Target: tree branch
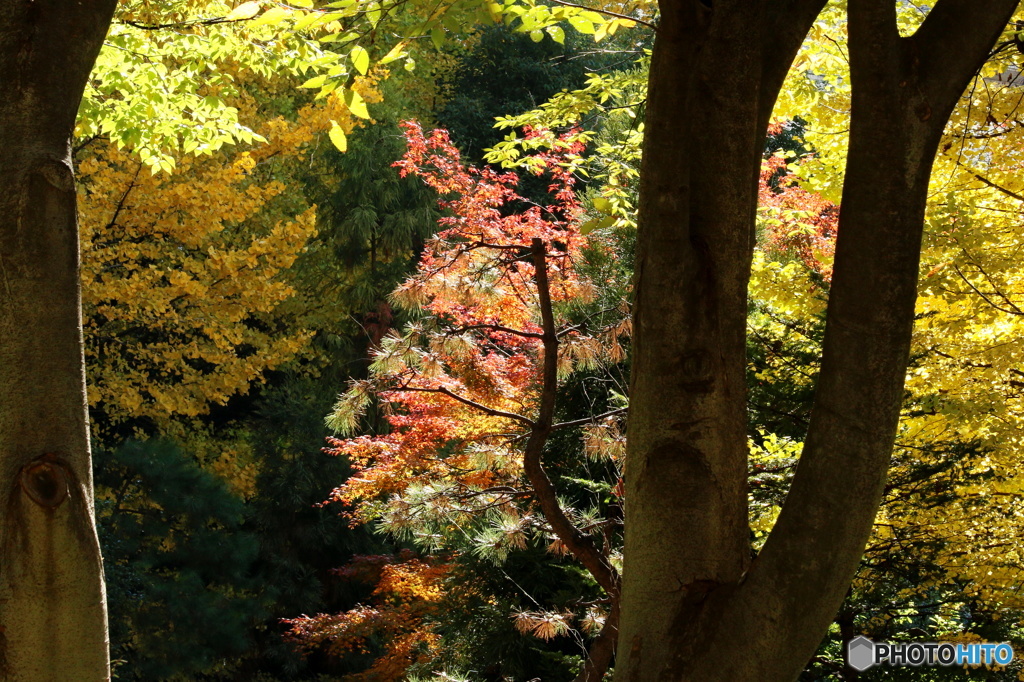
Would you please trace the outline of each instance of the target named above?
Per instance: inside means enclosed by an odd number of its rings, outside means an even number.
[[[614,597],[617,592],[618,578],[615,570],[589,539],[580,532],[567,518],[558,503],[555,489],[543,466],[541,459],[542,451],[551,430],[556,397],[558,340],[556,335],[546,268],[544,243],[539,239],[534,239],[532,247],[544,332],[544,351],[543,382],[539,417],[527,442],[524,455],[524,469],[537,494],[540,505],[557,536],[583,563],[607,592]]]
[[[913,46],[913,55],[919,62],[918,71],[922,89],[928,100],[942,102],[959,97],[962,92],[961,84],[967,82],[977,71],[977,60],[964,56],[977,54],[979,45],[984,45],[986,54],[1006,26],[1018,4],[1018,0],[938,0],[916,32],[904,40]],[[948,112],[936,112],[942,120],[938,124],[944,126]]]
[[[977,173],[971,173],[975,178],[992,188],[1014,199],[1024,202],[1024,196],[1003,187]]]
[[[599,415],[594,415],[584,418],[552,425],[549,429],[552,431],[565,428],[569,428],[597,422],[605,418],[627,413],[629,407],[609,411]]]
[[[543,334],[532,332],[528,332],[494,324],[478,324],[476,325],[470,325],[450,330],[449,334],[458,334],[463,332],[481,329],[498,332],[502,332],[528,338],[543,339]]]
[[[564,0],[551,0],[554,4],[585,10],[612,17],[637,23],[655,31],[657,30],[657,26],[649,22],[626,15],[603,9],[584,6]]]
[[[558,342],[547,274],[545,244],[540,238],[533,238],[531,248],[535,269],[535,278],[542,319],[544,356],[539,414],[524,449],[524,471],[535,492],[538,504],[556,536],[579,560],[611,598],[614,610],[619,602],[619,574],[588,536],[584,535],[566,516],[559,503],[556,490],[542,463],[542,453],[551,430],[556,400],[557,384]],[[600,657],[588,659],[594,663],[585,667],[577,682],[599,682],[610,661],[617,630],[617,615],[614,630],[610,630],[608,636],[614,640],[609,645],[600,636],[593,646],[601,645]],[[597,663],[606,659],[605,667],[600,669]],[[609,652],[605,655],[603,647],[609,647]]]
[[[618,598],[613,598],[611,609],[601,630],[586,653],[584,667],[573,682],[598,682],[603,679],[605,673],[611,664],[617,642],[618,628],[620,613],[620,604]]]
[[[444,387],[434,388],[428,388],[404,386],[398,388],[390,389],[381,392],[416,392],[435,393],[447,396],[490,416],[501,417],[517,421],[526,425],[532,428],[537,425],[534,421],[520,414],[495,409],[459,395]]]
[[[252,20],[256,16],[237,19],[229,19],[226,17],[218,17],[180,22],[173,22],[162,24],[144,24],[127,20],[119,20],[120,23],[142,30],[161,30],[186,28],[192,26],[203,26],[230,23],[238,23]]]

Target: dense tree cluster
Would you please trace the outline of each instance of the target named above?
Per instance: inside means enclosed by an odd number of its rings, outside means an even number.
[[[0,69],[14,94],[0,105],[0,176],[11,190],[0,202],[0,483],[0,677],[22,680],[578,680],[870,680],[1021,679],[1021,668],[851,668],[845,646],[859,634],[880,641],[1023,642],[1023,348],[1020,18],[1016,0],[840,0],[601,2],[361,0],[301,1],[144,0],[75,6],[40,0],[0,10]]]

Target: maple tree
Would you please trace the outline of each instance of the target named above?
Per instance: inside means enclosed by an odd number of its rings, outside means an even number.
[[[626,547],[620,672],[640,676],[785,678],[806,660],[843,593],[871,526],[894,433],[910,336],[920,231],[931,161],[950,110],[1017,3],[991,0],[980,13],[963,0],[939,0],[919,27],[901,35],[895,2],[850,1],[853,120],[819,387],[801,463],[788,501],[759,557],[751,563],[747,541],[744,337],[761,144],[774,101],[790,62],[825,2],[805,0],[766,4],[677,0],[662,4],[643,131],[648,140],[639,193],[639,275],[627,488],[632,507]],[[77,253],[69,144],[76,108],[114,7],[107,3],[66,13],[39,3],[6,12],[0,56],[18,89],[2,111],[7,141],[1,166],[11,188],[0,245],[5,291],[0,315],[2,450],[13,490],[3,542],[24,531],[31,551],[15,555],[2,574],[7,667],[30,677],[86,670],[104,675],[102,592],[89,503],[91,490],[79,327]],[[173,6],[129,5],[123,53],[139,57],[123,71],[144,72],[154,57],[139,36],[157,35],[164,10],[191,47],[146,75],[148,102],[128,97],[111,68],[83,106],[82,131],[118,133],[154,168],[168,170],[176,146],[200,152],[248,135],[216,95],[160,91],[163,84],[189,83],[225,50],[237,54],[255,40],[254,60],[280,56],[298,71],[316,69],[307,87],[339,91],[351,110],[363,111],[349,78],[381,61],[408,59],[408,39],[419,34],[443,41],[446,16],[417,6],[382,44],[354,44],[372,35],[399,5],[297,8],[182,4]],[[510,21],[537,38],[562,38],[561,20],[597,37],[636,22],[580,8],[466,3],[469,15]],[[187,103],[149,138],[132,124],[166,101]],[[994,299],[1004,289],[971,268],[960,280]],[[65,574],[46,561],[41,541],[51,537],[67,559]],[[62,620],[56,645],[35,614],[39,604]],[[55,575],[52,595],[26,589],[24,575]],[[769,641],[763,621],[792,620],[785,642]],[[341,125],[331,125],[330,138],[340,148],[348,143]],[[275,26],[294,28],[298,45],[279,39]],[[738,654],[723,642],[738,633],[748,647]],[[515,270],[525,277],[529,257],[521,253]],[[834,485],[840,470],[850,476],[846,486]],[[675,537],[681,518],[690,535]],[[312,43],[302,28],[319,31]]]
[[[443,581],[449,566],[437,560],[420,559],[407,550],[397,556],[357,556],[345,567],[338,571],[339,576],[351,581],[367,582],[373,585],[371,605],[360,606],[343,614],[300,618],[288,621],[292,628],[288,636],[309,651],[324,646],[332,656],[343,657],[351,653],[368,651],[367,641],[382,632],[387,634],[383,655],[376,658],[368,668],[346,678],[355,681],[392,680],[404,678],[411,667],[431,660],[437,653],[440,636],[431,632],[424,621],[427,617],[439,615],[440,602],[445,589]]]
[[[36,540],[50,536],[48,516],[32,521],[38,505],[63,506],[57,524],[68,570],[55,568],[37,545],[19,554],[24,569],[4,570],[3,592],[14,594],[0,613],[0,624],[8,630],[5,666],[29,677],[71,670],[98,678],[108,677],[100,560],[95,540],[82,365],[78,259],[71,141],[76,124],[82,137],[110,136],[117,145],[132,148],[153,170],[172,170],[178,152],[206,154],[229,142],[257,139],[223,100],[238,72],[267,74],[282,68],[294,74],[316,72],[304,85],[319,88],[322,97],[338,89],[350,111],[368,119],[368,111],[350,76],[367,73],[373,63],[406,57],[401,39],[381,58],[355,42],[376,34],[383,19],[407,37],[428,31],[438,43],[445,33],[442,19],[457,23],[458,12],[431,7],[353,3],[309,9],[187,0],[183,2],[94,3],[65,14],[57,4],[10,7],[2,14],[2,69],[19,87],[1,114],[9,140],[2,163],[12,194],[2,237],[5,285],[0,340],[3,349],[4,437],[0,447],[12,476],[25,474],[25,533]],[[626,18],[605,22],[602,15],[578,8],[531,7],[515,12],[527,30],[559,35],[558,21],[566,20],[596,36],[634,22]],[[51,575],[65,587],[50,590],[44,599],[57,599],[51,610],[65,620],[54,656],[38,655],[50,635],[40,621],[24,610],[44,597],[24,587],[18,576],[35,573]],[[459,8],[482,19],[497,20],[512,7],[469,1]],[[328,136],[339,149],[348,143],[342,126],[333,121]],[[424,14],[409,33],[402,20]],[[392,24],[390,14],[401,6],[409,11]],[[68,426],[45,433],[53,422]]]
[[[371,367],[371,378],[355,382],[336,407],[329,423],[344,434],[353,432],[360,414],[374,397],[381,401],[390,427],[388,434],[334,441],[333,448],[351,461],[357,472],[334,492],[334,498],[353,506],[353,518],[359,522],[379,521],[388,532],[401,538],[425,537],[427,545],[445,544],[446,527],[475,528],[479,552],[489,548],[501,556],[532,541],[537,534],[551,537],[552,549],[573,554],[611,601],[579,679],[599,680],[610,663],[616,622],[618,575],[612,546],[599,539],[615,533],[615,520],[583,524],[579,521],[598,512],[565,507],[542,459],[549,435],[564,428],[593,424],[594,449],[606,431],[616,432],[613,420],[623,409],[568,422],[554,423],[559,382],[574,371],[624,359],[622,337],[629,333],[621,304],[592,311],[598,287],[577,268],[584,249],[603,247],[579,235],[574,226],[582,213],[573,192],[573,176],[560,166],[561,159],[581,152],[581,144],[568,141],[555,151],[537,155],[536,168],[550,178],[552,203],[510,213],[504,206],[522,199],[514,191],[518,176],[464,166],[442,130],[425,137],[416,125],[407,125],[409,151],[399,165],[404,173],[415,173],[440,194],[450,215],[440,220],[441,231],[428,242],[416,273],[393,293],[395,303],[424,312],[403,334],[385,337]],[[423,609],[422,598],[390,611],[359,609],[339,616],[325,615],[293,621],[294,635],[314,644],[329,638],[342,648],[364,640],[375,628],[389,629],[404,652],[415,635],[424,646],[433,640],[419,621],[409,624],[409,609]],[[390,650],[366,674],[371,676],[401,660],[406,667],[416,661]],[[520,619],[542,635],[545,615]],[[413,560],[404,564],[409,571],[439,570]],[[383,580],[375,593],[388,594],[391,589]]]

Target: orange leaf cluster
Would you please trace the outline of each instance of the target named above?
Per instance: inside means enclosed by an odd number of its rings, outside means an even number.
[[[350,652],[370,652],[370,640],[385,633],[383,650],[367,670],[345,677],[352,682],[386,682],[403,679],[411,666],[429,661],[437,652],[440,638],[424,626],[424,619],[437,614],[444,591],[443,584],[450,570],[449,564],[428,558],[420,560],[407,550],[396,556],[358,556],[337,573],[351,580],[374,585],[369,605],[361,605],[342,614],[320,614],[283,621],[290,626],[288,638],[299,643],[303,650],[310,651],[325,646],[332,655],[342,656]]]
[[[534,508],[533,492],[524,477],[522,445],[538,414],[545,347],[536,262],[544,263],[558,348],[558,368],[562,375],[598,362],[620,362],[623,350],[617,341],[630,333],[620,307],[590,315],[598,288],[581,267],[585,250],[608,248],[599,234],[580,235],[578,227],[582,214],[565,158],[583,151],[570,133],[551,152],[538,155],[531,167],[549,179],[548,202],[543,206],[516,193],[517,175],[464,165],[444,130],[425,134],[417,124],[406,123],[408,151],[397,165],[403,174],[415,174],[441,195],[441,230],[427,243],[416,272],[393,293],[393,303],[418,313],[404,333],[385,336],[375,354],[369,379],[353,383],[328,420],[338,430],[351,435],[370,400],[375,400],[387,419],[388,433],[329,439],[329,452],[346,456],[356,473],[333,492],[332,499],[349,505],[354,524],[379,519],[383,528],[452,557],[465,548],[450,540],[474,526],[473,551],[499,562],[511,551],[524,549],[530,537],[544,533],[544,521]],[[294,620],[292,635],[308,648],[322,642],[351,647],[372,632],[381,635],[388,650],[361,679],[402,679],[414,641],[422,652],[430,649],[434,604],[459,600],[427,571],[441,566],[408,560],[400,564],[385,563],[377,575],[376,603],[344,614]],[[612,424],[594,424],[586,439],[593,456],[614,456],[615,446],[589,442],[614,439],[619,430]],[[369,569],[365,560],[343,570],[343,575],[354,579]],[[545,256],[537,260],[538,242]],[[415,602],[422,609],[409,616]]]
[[[771,156],[763,163],[759,183],[759,202],[762,208],[766,252],[795,257],[828,282],[831,277],[839,213],[839,206],[815,193],[799,187],[786,169],[786,160],[779,156]]]
[[[409,149],[398,165],[403,174],[415,173],[439,193],[448,216],[440,220],[441,231],[428,243],[416,273],[392,294],[396,303],[428,314],[404,334],[386,337],[373,362],[374,378],[356,384],[338,406],[338,420],[351,426],[353,413],[374,394],[382,401],[392,431],[383,435],[330,440],[330,452],[345,455],[358,472],[334,492],[332,498],[356,506],[355,519],[362,522],[381,514],[373,500],[400,495],[412,486],[441,485],[459,494],[519,480],[521,463],[515,440],[537,405],[542,348],[534,265],[529,253],[533,238],[546,243],[551,296],[556,310],[569,311],[573,306],[592,301],[596,287],[575,269],[582,248],[592,240],[574,229],[582,211],[573,192],[574,177],[560,165],[564,155],[580,152],[579,143],[568,143],[556,151],[538,157],[538,167],[550,177],[552,204],[536,206],[516,193],[517,175],[464,166],[444,130],[425,135],[416,123],[405,124]],[[594,363],[609,347],[598,340],[602,333],[617,338],[629,332],[619,319],[614,327],[589,334],[582,329],[565,329],[560,358],[566,371],[579,364]],[[452,500],[453,509],[465,508]]]

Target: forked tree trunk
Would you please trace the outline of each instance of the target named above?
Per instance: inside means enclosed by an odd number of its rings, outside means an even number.
[[[95,531],[81,332],[78,245],[75,186],[69,146],[78,105],[113,12],[114,0],[9,0],[0,9],[0,329],[0,641],[0,679],[36,682],[96,681],[109,679],[105,601],[100,554]]]
[[[806,442],[792,490],[761,554],[751,563],[746,500],[745,325],[758,170],[767,119],[785,71],[822,2],[676,0],[664,3],[651,73],[642,176],[634,353],[628,438],[626,539],[617,681],[782,682],[795,679],[821,641],[842,600],[862,554],[879,503],[896,428],[909,349],[928,176],[943,127],[955,103],[1017,5],[1017,0],[940,0],[915,36],[899,38],[894,0],[849,0],[851,67],[854,93],[850,149],[820,377]]]
[[[747,460],[745,366],[747,290],[753,247],[758,180],[768,119],[788,67],[825,0],[749,1],[741,0],[663,0],[650,73],[641,177],[634,330],[626,466],[626,526],[621,622],[615,668],[617,681],[681,679],[675,658],[692,638],[707,593],[739,583],[750,562],[746,482]]]

